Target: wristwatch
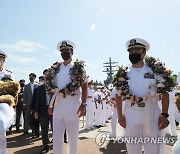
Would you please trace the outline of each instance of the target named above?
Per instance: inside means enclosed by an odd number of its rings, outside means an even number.
[[[85,107],[88,105],[85,103],[80,103]]]
[[[169,116],[169,114],[167,113],[161,113],[161,115],[166,117],[167,119]]]

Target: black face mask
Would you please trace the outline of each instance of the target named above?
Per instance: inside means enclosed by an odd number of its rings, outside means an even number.
[[[20,83],[20,86],[23,87],[24,87],[25,84],[24,83]]]
[[[141,54],[129,54],[129,60],[130,60],[132,64],[137,64],[141,59]]]
[[[64,61],[65,60],[69,60],[71,57],[69,52],[62,52],[61,55]]]

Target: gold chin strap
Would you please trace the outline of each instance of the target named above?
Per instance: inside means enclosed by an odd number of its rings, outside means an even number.
[[[69,49],[73,50],[73,47],[69,46],[64,46],[66,47],[60,47],[60,51],[62,51],[64,49],[68,49],[71,50]]]
[[[146,51],[146,48],[142,45],[132,45],[134,46],[129,46],[128,49],[129,50],[133,48],[144,48]]]

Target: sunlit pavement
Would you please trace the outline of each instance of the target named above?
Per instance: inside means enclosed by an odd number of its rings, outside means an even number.
[[[96,129],[88,130],[83,127],[83,118],[81,118],[80,123],[79,135],[78,144],[78,154],[105,154],[125,154],[127,153],[125,144],[107,140],[108,141],[103,142],[103,144],[100,148],[97,144],[99,144],[95,139],[98,134],[102,134],[102,133],[106,134],[106,132],[108,133],[110,129],[110,123],[107,123],[107,126]],[[31,135],[23,136],[22,137],[22,132],[20,133],[16,133],[13,129],[13,134],[7,136],[7,143],[8,141],[7,148],[7,154],[14,154],[12,153],[19,154],[39,154],[43,147],[42,146],[41,136],[37,139],[33,139],[29,136]],[[117,136],[121,136],[123,135],[123,131],[121,127],[117,124]],[[167,145],[166,148],[166,154],[171,154],[172,148],[173,147]],[[66,144],[64,144],[64,153],[66,153]],[[52,152],[52,145],[50,146],[51,150],[49,152],[49,154],[53,153]],[[52,140],[52,132],[50,132],[50,140]],[[180,136],[180,132],[178,129],[178,136]]]

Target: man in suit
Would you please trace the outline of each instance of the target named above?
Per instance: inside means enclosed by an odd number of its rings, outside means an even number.
[[[23,105],[25,114],[24,127],[24,134],[22,135],[27,135],[28,133],[29,127],[30,129],[31,119],[31,104],[34,91],[34,90],[36,86],[34,82],[36,78],[36,75],[34,73],[30,73],[29,76],[30,83],[26,85],[25,86],[23,96]]]
[[[25,83],[25,80],[23,79],[22,78],[19,82],[21,87],[20,91],[18,95],[18,103],[16,107],[16,131],[19,132],[20,122],[21,115],[23,111],[23,95]],[[23,113],[23,117],[24,119],[24,115]]]
[[[36,119],[34,116],[35,111],[36,97],[37,97],[38,85],[34,88],[34,91],[31,104],[31,122],[30,126],[32,127],[32,139],[37,138],[39,138],[39,119]]]
[[[45,78],[44,76],[40,76],[39,79],[39,87],[37,89],[37,93],[35,105],[35,113],[34,115],[36,119],[39,119],[41,127],[42,133],[42,138],[43,146],[44,146],[42,151],[40,152],[43,153],[47,153],[49,150],[49,138],[48,133],[49,123],[50,121],[52,125],[52,116],[49,116],[48,113],[48,109],[50,97],[47,90],[46,89],[45,82]]]

